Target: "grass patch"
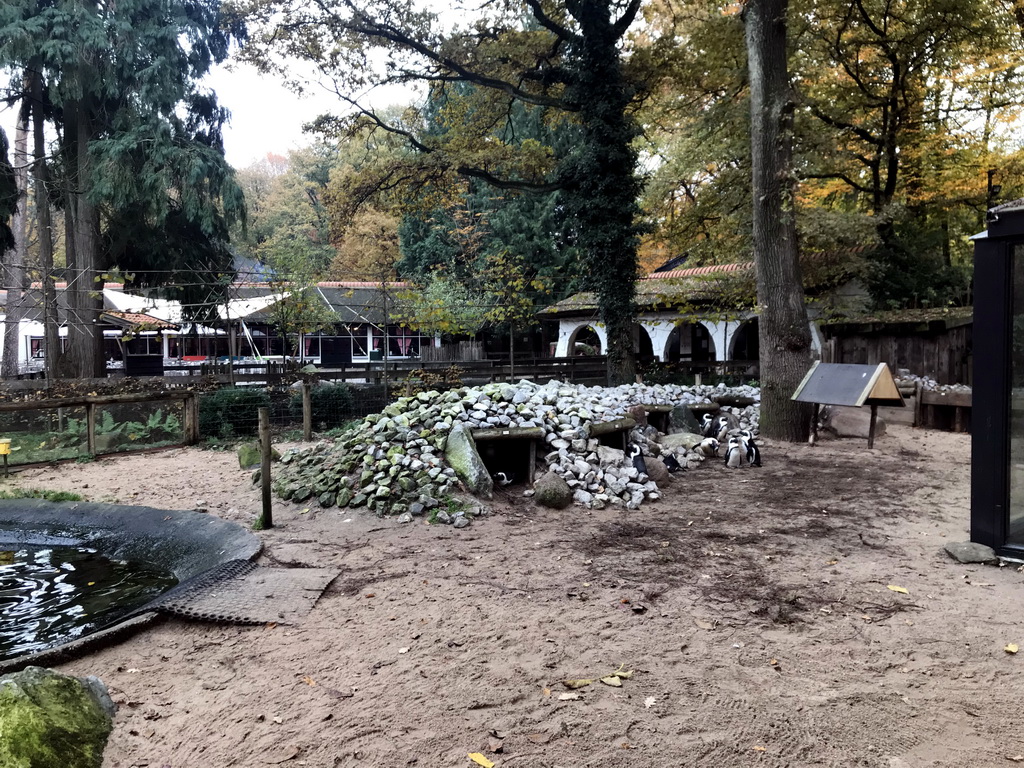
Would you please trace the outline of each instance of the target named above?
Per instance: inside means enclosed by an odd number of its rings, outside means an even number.
[[[83,501],[84,499],[81,495],[73,492],[42,489],[15,488],[10,490],[4,489],[0,489],[0,499],[22,499],[26,498],[39,499],[56,502],[65,501]]]

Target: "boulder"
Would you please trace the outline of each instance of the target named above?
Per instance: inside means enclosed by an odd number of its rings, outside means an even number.
[[[548,472],[536,481],[534,487],[536,503],[542,506],[557,509],[563,509],[569,506],[573,501],[573,492],[563,478],[553,472]]]
[[[614,466],[621,465],[625,459],[625,452],[621,449],[614,448],[607,446],[599,445],[596,450],[601,466]]]
[[[945,545],[944,549],[949,555],[961,563],[997,563],[998,559],[995,550],[988,546],[973,542],[950,542]]]
[[[0,765],[39,768],[101,768],[103,752],[112,727],[112,719],[115,709],[103,683],[94,677],[76,678],[38,667],[29,667],[20,672],[0,677]]]
[[[450,467],[454,469],[457,477],[463,482],[468,490],[475,495],[491,499],[493,492],[493,481],[477,450],[475,442],[469,429],[461,422],[454,426],[449,434],[445,451],[445,458]]]
[[[846,407],[832,406],[825,422],[825,428],[841,437],[868,438],[870,423],[870,407]],[[876,421],[875,438],[885,435],[886,427],[884,420],[879,417]]]
[[[647,476],[659,486],[664,486],[674,481],[674,477],[669,472],[661,458],[650,456],[645,458],[645,463],[647,467]]]
[[[700,425],[691,408],[684,405],[674,407],[670,412],[669,417],[669,422],[672,432],[687,432],[696,434],[700,434]]]
[[[681,432],[675,434],[662,436],[660,442],[663,449],[663,453],[670,453],[679,450],[688,451],[701,443],[704,438],[700,434],[696,434],[688,432]]]
[[[261,466],[261,451],[259,442],[254,441],[241,444],[237,451],[239,460],[239,464],[242,469],[249,469]],[[272,448],[271,460],[275,462],[281,460],[281,455],[277,450]]]

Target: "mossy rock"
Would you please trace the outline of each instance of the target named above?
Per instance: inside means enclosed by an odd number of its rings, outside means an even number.
[[[0,765],[10,768],[101,768],[104,749],[112,727],[113,705],[101,682],[95,678],[79,679],[37,667],[29,667],[21,672],[0,677]]]
[[[261,466],[262,454],[259,442],[249,442],[240,445],[237,452],[241,469],[249,469]],[[281,454],[277,450],[272,448],[271,461],[278,462],[282,460]]]

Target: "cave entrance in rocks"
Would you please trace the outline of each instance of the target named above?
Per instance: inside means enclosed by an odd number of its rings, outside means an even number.
[[[543,428],[513,428],[484,429],[473,430],[473,436],[479,456],[492,477],[499,471],[511,476],[511,486],[522,486],[532,488],[535,477],[537,446],[538,442],[543,440],[544,432]]]
[[[625,451],[628,449],[629,433],[636,424],[634,419],[626,417],[613,421],[592,423],[590,433],[591,437],[597,439],[600,445]]]

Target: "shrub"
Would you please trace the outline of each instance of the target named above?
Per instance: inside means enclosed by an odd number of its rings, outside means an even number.
[[[256,389],[224,388],[202,396],[199,400],[199,423],[200,435],[204,437],[220,437],[227,438],[237,435],[250,435],[258,432],[258,409],[262,407],[270,407],[270,397],[265,391]]]
[[[314,426],[320,430],[329,429],[342,426],[351,419],[354,413],[352,392],[346,384],[336,384],[332,385],[315,386],[311,391],[312,418]],[[294,393],[290,402],[290,410],[294,419],[301,421],[302,417],[302,395],[301,390]]]

